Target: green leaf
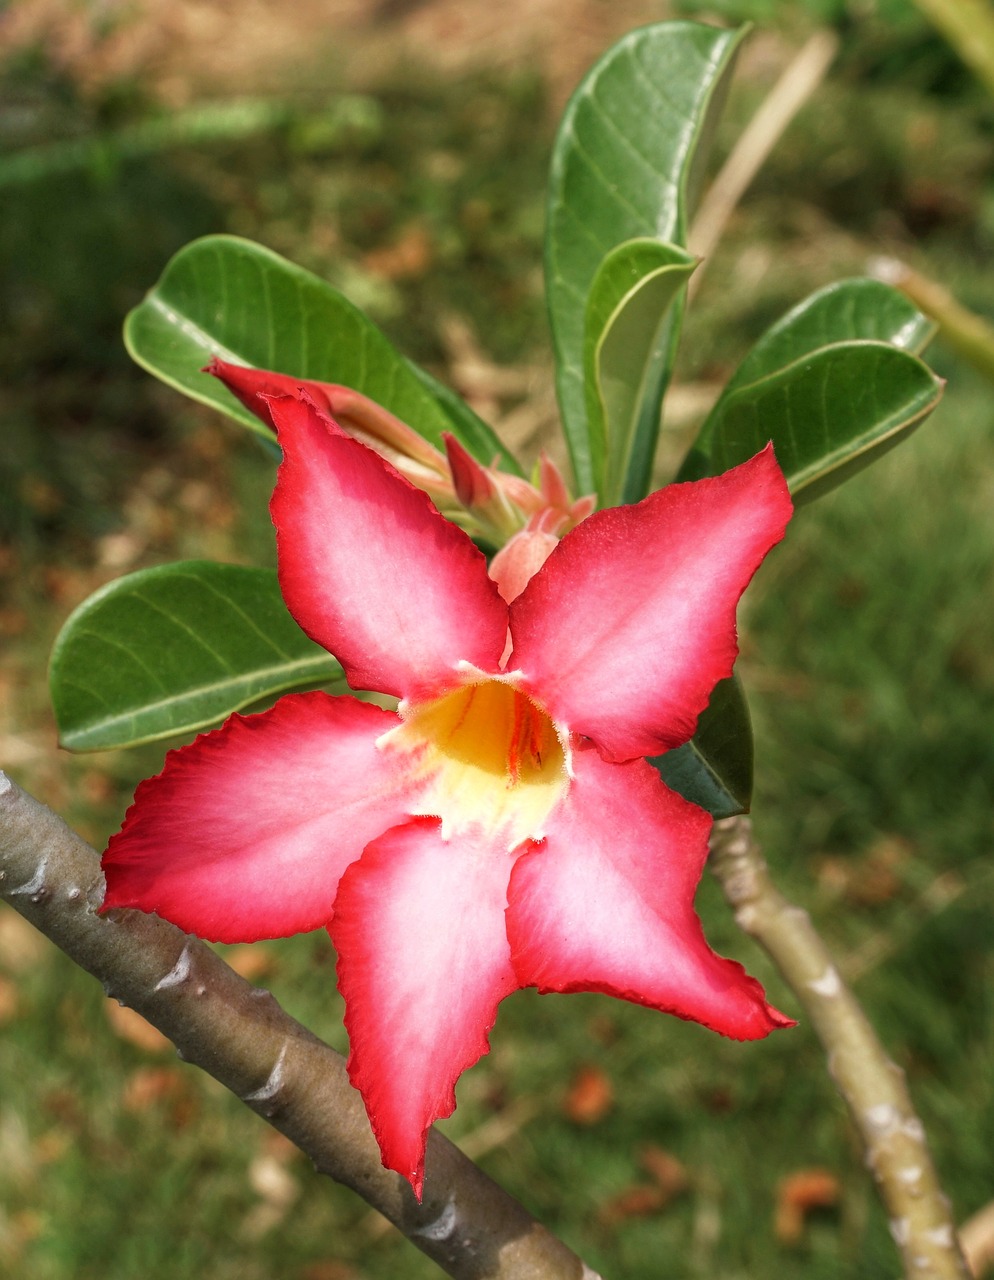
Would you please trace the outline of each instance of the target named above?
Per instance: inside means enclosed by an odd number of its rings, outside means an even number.
[[[343,680],[341,668],[334,658],[304,635],[285,608],[274,571],[200,561],[189,561],[142,570],[108,584],[75,609],[58,636],[51,659],[50,687],[62,744],[72,750],[94,750],[131,745],[200,729],[259,699],[295,687]]]
[[[827,347],[733,392],[725,399],[714,422],[709,461],[711,472],[720,473],[752,456],[771,440],[795,501],[805,501],[826,492],[900,442],[934,409],[942,393],[942,382],[916,357],[882,342],[853,342]]]
[[[215,378],[200,371],[212,356],[289,375],[350,386],[381,404],[440,448],[442,430],[451,430],[478,459],[488,464],[495,455],[508,456],[500,441],[479,418],[468,433],[462,420],[441,404],[437,393],[368,318],[330,285],[258,244],[221,234],[196,240],[174,255],[156,286],[125,320],[125,344],[136,362],[186,395],[216,408],[270,441],[273,434]]]
[[[699,718],[697,733],[689,743],[651,760],[666,784],[689,801],[707,810],[716,820],[748,811],[751,804],[753,777],[753,743],[748,705],[738,679],[734,676],[716,685],[708,706]]]
[[[832,283],[809,296],[784,316],[765,333],[739,367],[726,389],[726,393],[823,347],[840,342],[862,340],[883,342],[914,354],[920,354],[936,332],[936,324],[915,307],[904,294],[880,281],[867,278],[853,278]]]
[[[679,477],[685,480],[716,473],[746,459],[772,439],[795,499],[804,501],[830,489],[906,437],[935,406],[941,393],[941,383],[916,356],[934,334],[936,326],[899,292],[876,280],[852,279],[832,284],[803,301],[767,331],[740,365],[706,420]]]
[[[726,31],[688,22],[667,22],[635,30],[611,48],[582,81],[565,111],[553,153],[546,239],[546,281],[561,410],[579,490],[587,493],[595,488],[594,463],[584,386],[585,314],[589,292],[604,258],[621,243],[648,237],[684,246],[696,181],[727,83],[727,75],[745,31]]]
[[[586,310],[584,357],[587,412],[596,490],[604,506],[640,500],[648,490],[658,437],[662,401],[669,378],[679,326],[678,301],[682,289],[697,263],[695,258],[677,246],[650,239],[638,239],[621,244],[604,258],[591,287]]]

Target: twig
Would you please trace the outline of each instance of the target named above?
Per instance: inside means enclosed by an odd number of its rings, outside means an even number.
[[[343,1058],[284,1012],[272,996],[241,979],[210,948],[157,917],[133,911],[96,915],[104,887],[97,854],[56,816],[0,773],[0,896],[79,964],[99,979],[109,994],[135,1009],[173,1041],[182,1059],[202,1067],[305,1152],[319,1171],[351,1187],[451,1275],[461,1280],[598,1280],[581,1261],[439,1133],[429,1135],[424,1200],[419,1206],[405,1180],[383,1168],[360,1098],[348,1081]]]
[[[985,1275],[994,1264],[994,1200],[971,1216],[961,1227],[960,1236],[962,1247],[972,1274],[977,1277]]]
[[[954,349],[989,379],[994,379],[994,325],[988,320],[965,307],[940,283],[921,274],[897,259],[878,256],[868,263],[868,274],[899,289],[922,311],[938,323],[942,335]]]
[[[889,1059],[858,1002],[846,986],[806,912],[788,902],[771,883],[766,864],[753,837],[749,818],[737,817],[716,824],[712,840],[712,867],[741,927],[766,949],[802,1004],[827,1053],[829,1071],[848,1106],[864,1146],[867,1164],[873,1173],[890,1219],[890,1231],[901,1253],[907,1277],[934,1280],[968,1280],[969,1273],[960,1250],[948,1201],[941,1191],[921,1121],[913,1109],[902,1071]]]
[[[821,30],[814,33],[792,60],[743,131],[700,204],[689,235],[690,250],[704,260],[689,281],[688,296],[692,298],[699,288],[708,260],[737,204],[791,121],[822,80],[838,49],[838,39],[834,32]]]

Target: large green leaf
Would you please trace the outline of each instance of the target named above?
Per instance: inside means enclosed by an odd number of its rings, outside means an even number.
[[[690,742],[651,761],[667,784],[686,799],[707,810],[717,819],[749,811],[751,803],[753,776],[753,743],[748,705],[738,680],[735,676],[716,685],[708,706],[700,716],[696,734]]]
[[[557,391],[579,490],[590,491],[596,486],[584,387],[584,344],[587,298],[603,259],[620,244],[637,238],[652,238],[684,245],[698,174],[727,83],[727,74],[745,31],[721,30],[688,22],[665,22],[633,31],[610,49],[582,81],[564,113],[553,153],[546,239],[546,287],[557,366]]]
[[[725,399],[715,421],[710,442],[709,468],[717,474],[751,457],[771,440],[795,501],[809,499],[831,489],[905,438],[933,410],[941,395],[942,383],[917,357],[882,342],[854,342],[830,346],[740,388]]]
[[[83,603],[65,623],[51,656],[50,685],[62,745],[75,750],[94,750],[135,744],[202,728],[257,700],[290,688],[342,680],[342,670],[334,658],[304,635],[285,608],[274,571],[197,560],[142,570],[108,584]]]
[[[441,431],[453,431],[473,454],[487,464],[497,455],[512,461],[496,436],[476,417],[471,426],[439,401],[435,385],[421,377],[372,322],[329,284],[260,245],[231,236],[202,237],[183,248],[168,263],[159,282],[126,319],[124,334],[129,353],[144,368],[196,400],[212,405],[268,440],[273,434],[213,377],[199,372],[212,356],[293,376],[349,386],[374,399],[441,448]]]
[[[640,239],[619,245],[602,261],[587,299],[584,354],[587,413],[595,486],[603,506],[640,500],[648,489],[659,430],[661,406],[669,376],[679,324],[674,312],[682,289],[697,263],[695,258],[680,247],[656,240]]]
[[[825,492],[899,442],[923,420],[939,400],[941,383],[916,356],[934,334],[935,326],[900,293],[877,280],[853,279],[831,284],[802,302],[767,331],[740,365],[706,420],[681,472],[681,480],[716,473],[744,460],[772,439],[794,496],[802,501]]]
[[[851,278],[829,284],[806,298],[767,330],[743,361],[726,387],[726,394],[823,347],[840,342],[862,340],[885,342],[900,349],[919,355],[935,334],[937,326],[899,291],[880,281],[868,278]]]

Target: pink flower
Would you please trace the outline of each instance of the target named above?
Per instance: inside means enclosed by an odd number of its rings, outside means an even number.
[[[398,710],[317,692],[286,696],[265,714],[231,717],[223,727],[168,755],[161,775],[141,784],[124,824],[105,852],[106,908],[131,907],[157,913],[201,937],[226,942],[274,938],[328,926],[335,947],[351,1048],[348,1071],[363,1098],[386,1165],[405,1176],[420,1196],[428,1127],[452,1111],[458,1075],[485,1053],[499,1002],[516,988],[603,992],[700,1022],[735,1039],[759,1038],[791,1021],[768,1005],[759,983],[708,947],[693,906],[712,820],[669,790],[644,758],[687,742],[716,682],[730,673],[736,656],[735,607],[745,586],[790,519],[791,504],[771,447],[726,475],[662,489],[636,505],[595,512],[565,535],[515,598],[505,602],[472,541],[376,453],[343,432],[305,391],[268,400],[284,455],[272,503],[283,595],[299,625],[339,659],[352,686],[400,698]]]

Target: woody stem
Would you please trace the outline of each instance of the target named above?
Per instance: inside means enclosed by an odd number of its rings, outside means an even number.
[[[767,951],[795,993],[827,1053],[828,1069],[849,1109],[890,1220],[890,1231],[901,1253],[907,1280],[968,1280],[970,1275],[960,1249],[948,1200],[942,1192],[921,1122],[913,1108],[902,1071],[888,1056],[856,998],[842,980],[830,954],[806,912],[784,898],[774,886],[747,816],[716,822],[712,838],[711,866],[740,926]]]
[[[269,993],[253,987],[230,969],[210,948],[158,917],[127,909],[96,915],[104,891],[99,855],[50,811],[0,773],[0,896],[82,967],[94,975],[115,998],[137,1010],[175,1043],[182,1059],[203,1068],[304,1151],[320,1171],[352,1188],[456,1280],[599,1280],[591,1270],[438,1132],[428,1136],[424,1201],[419,1205],[405,1179],[384,1169],[359,1094],[350,1086],[342,1057],[286,1014]]]

